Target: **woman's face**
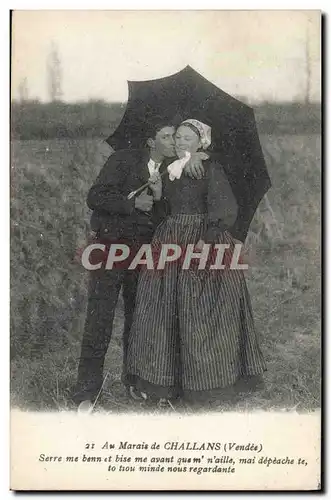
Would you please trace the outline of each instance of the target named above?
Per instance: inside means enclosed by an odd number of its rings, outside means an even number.
[[[177,130],[175,136],[175,145],[176,151],[179,157],[183,156],[183,152],[186,151],[193,153],[197,151],[201,147],[200,138],[192,129],[182,124]]]

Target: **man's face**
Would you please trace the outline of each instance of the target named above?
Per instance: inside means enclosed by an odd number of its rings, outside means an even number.
[[[155,152],[159,155],[165,157],[174,157],[176,153],[175,152],[175,147],[174,138],[175,128],[171,126],[166,126],[157,132],[154,140],[154,144]]]

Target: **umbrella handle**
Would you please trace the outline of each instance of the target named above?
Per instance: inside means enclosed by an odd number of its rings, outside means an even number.
[[[138,194],[139,194],[145,189],[149,186],[149,182],[146,182],[145,184],[141,186],[137,189],[129,193],[129,194],[127,197],[128,200],[132,199],[134,197]],[[166,170],[159,175],[162,177],[167,173],[167,170]]]
[[[132,192],[131,191],[127,197],[128,200],[132,199],[135,195],[136,193],[137,192],[133,191]]]
[[[129,193],[129,195],[127,197],[128,201],[129,200],[135,197],[136,195],[141,193],[145,188],[149,186],[149,183],[147,182],[139,188]]]

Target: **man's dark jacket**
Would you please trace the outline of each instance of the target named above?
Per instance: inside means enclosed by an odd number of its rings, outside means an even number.
[[[110,156],[90,190],[87,199],[87,205],[93,212],[91,218],[91,229],[96,232],[101,239],[135,240],[148,242],[152,236],[156,226],[162,219],[164,214],[162,202],[154,202],[152,211],[148,214],[136,209],[134,199],[128,200],[127,197],[129,193],[147,182],[149,177],[148,162],[150,158],[150,153],[148,149],[119,150]]]

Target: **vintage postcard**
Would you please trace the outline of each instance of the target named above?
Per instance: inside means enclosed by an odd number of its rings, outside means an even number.
[[[321,12],[316,10],[214,11],[16,10],[12,12],[11,101],[11,490],[229,490],[321,490],[321,455]]]

